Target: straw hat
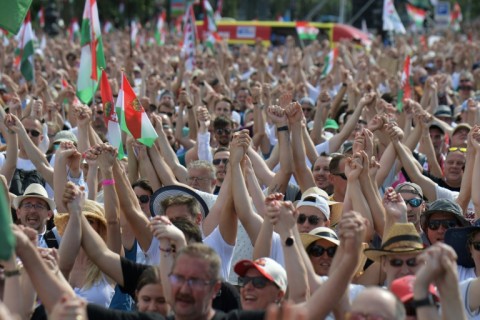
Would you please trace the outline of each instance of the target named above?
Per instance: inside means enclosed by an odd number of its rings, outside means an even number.
[[[308,232],[310,233],[301,233],[300,236],[303,246],[306,249],[312,243],[320,239],[323,239],[328,241],[337,246],[340,244],[340,241],[334,230],[331,229],[327,227],[318,227]]]
[[[315,186],[316,187],[311,187],[304,191],[302,195],[302,200],[309,196],[315,194],[319,195],[327,200],[327,203],[330,208],[330,216],[329,218],[330,222],[330,226],[333,227],[340,221],[342,212],[343,204],[342,202],[338,202],[333,200],[328,196],[327,192],[320,188]]]
[[[41,184],[35,183],[31,183],[26,189],[23,195],[21,196],[17,196],[13,201],[13,206],[16,210],[17,209],[19,208],[22,201],[27,198],[37,198],[43,200],[48,203],[49,209],[50,210],[55,210],[56,206],[54,201],[49,198],[46,190]]]
[[[100,230],[104,233],[100,232],[101,236],[106,235],[107,226],[107,222],[104,214],[104,210],[102,206],[98,203],[94,201],[86,199],[82,212],[87,218],[91,218],[95,219],[100,222],[104,230]],[[69,219],[69,213],[62,213],[54,215],[54,222],[60,235],[63,236]]]
[[[382,256],[383,256],[414,253],[419,252],[424,250],[423,241],[412,223],[397,223],[392,226],[379,249],[365,249],[364,254],[370,259],[374,261],[379,261]]]

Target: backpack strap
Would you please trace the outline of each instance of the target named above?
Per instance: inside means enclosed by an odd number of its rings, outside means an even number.
[[[50,248],[54,248],[58,249],[59,247],[59,246],[54,233],[50,230],[44,233],[44,239],[49,249]]]

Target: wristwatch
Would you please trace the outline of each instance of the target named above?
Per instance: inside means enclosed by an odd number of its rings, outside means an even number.
[[[285,246],[290,247],[294,244],[294,238],[290,236],[286,238],[285,241]]]
[[[428,306],[436,306],[436,302],[432,294],[428,294],[428,295],[426,298],[417,300],[413,299],[412,304],[414,308],[418,308]]]

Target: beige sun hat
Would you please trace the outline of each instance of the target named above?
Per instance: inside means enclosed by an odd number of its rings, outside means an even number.
[[[49,209],[50,210],[55,210],[56,206],[54,201],[49,198],[46,190],[41,184],[35,183],[31,183],[26,189],[23,195],[21,196],[17,196],[13,201],[13,206],[16,210],[17,209],[19,208],[22,201],[27,198],[37,198],[43,200],[48,203]]]
[[[415,227],[412,223],[397,223],[392,226],[379,249],[365,249],[364,254],[370,259],[374,261],[379,261],[382,256],[414,253],[424,251],[424,246],[422,240]]]
[[[102,237],[106,235],[107,227],[107,222],[104,214],[104,210],[102,206],[98,203],[94,201],[86,199],[82,212],[87,218],[91,218],[95,219],[100,222],[100,226],[104,229],[99,231]],[[60,235],[63,236],[69,219],[69,213],[59,213],[54,216],[54,222]]]

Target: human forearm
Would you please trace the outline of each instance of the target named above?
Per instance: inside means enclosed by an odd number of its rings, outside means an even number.
[[[72,270],[81,245],[82,234],[81,230],[81,222],[80,215],[83,213],[79,212],[75,213],[69,210],[69,218],[67,224],[59,249],[59,268],[63,274],[66,279],[69,279],[70,272]]]
[[[104,180],[108,183],[103,183],[104,197],[105,217],[107,221],[107,245],[110,250],[118,254],[121,254],[122,244],[121,238],[120,223],[118,213],[120,209],[119,200],[117,194],[115,185],[115,181],[113,178],[113,173],[112,168],[102,168],[101,170]]]
[[[149,156],[151,169],[150,170],[152,175],[159,178],[159,185],[157,189],[163,184],[164,186],[175,185],[180,184],[176,179],[174,174],[170,167],[167,164],[155,145],[150,148],[148,152]]]

